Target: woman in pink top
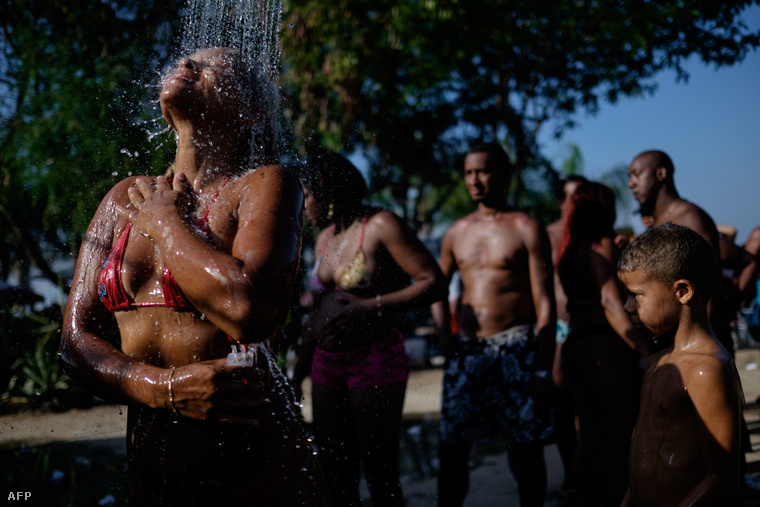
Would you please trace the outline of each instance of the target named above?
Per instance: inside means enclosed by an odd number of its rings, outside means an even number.
[[[307,325],[306,342],[313,345],[313,361],[308,354],[302,355],[296,370],[296,384],[300,382],[311,368],[315,440],[319,449],[319,460],[328,482],[336,506],[361,506],[359,493],[360,463],[375,505],[404,505],[404,500],[399,481],[399,443],[403,402],[410,366],[399,327],[403,313],[427,308],[432,302],[446,298],[445,282],[434,258],[412,231],[393,213],[361,204],[367,189],[361,174],[348,160],[334,153],[322,152],[309,162],[302,176],[306,195],[306,214],[321,231],[316,241],[317,259],[310,279],[315,303]]]

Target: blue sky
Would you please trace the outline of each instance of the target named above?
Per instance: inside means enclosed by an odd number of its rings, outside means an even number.
[[[584,176],[593,179],[621,164],[627,166],[635,155],[647,149],[660,149],[668,153],[674,161],[676,187],[682,197],[697,204],[708,212],[717,223],[738,227],[737,243],[743,244],[751,230],[760,224],[760,50],[748,54],[744,61],[732,67],[717,69],[707,66],[696,58],[689,60],[685,66],[690,75],[689,82],[675,83],[675,72],[666,72],[657,77],[658,89],[654,95],[638,99],[623,99],[614,105],[602,104],[598,115],[592,117],[583,113],[576,118],[579,125],[558,140],[551,139],[547,128],[541,139],[544,154],[557,164],[566,158],[569,144],[578,145],[584,157]],[[618,223],[633,225],[638,232],[642,229],[638,215],[631,217],[619,217]],[[760,25],[759,9],[746,22],[751,28]]]

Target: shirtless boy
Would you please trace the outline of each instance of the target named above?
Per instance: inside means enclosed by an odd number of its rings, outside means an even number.
[[[438,501],[440,506],[462,506],[469,487],[469,458],[473,443],[489,439],[493,428],[500,427],[509,439],[508,459],[512,473],[517,481],[521,506],[543,506],[546,487],[546,468],[543,456],[543,440],[552,433],[552,417],[548,396],[553,387],[551,373],[555,341],[556,316],[553,293],[553,274],[549,242],[545,230],[532,218],[510,207],[506,201],[506,190],[511,174],[511,164],[504,150],[495,142],[474,147],[466,156],[464,165],[465,185],[478,207],[476,211],[454,223],[443,239],[440,263],[444,275],[450,280],[454,272],[459,271],[462,282],[459,337],[444,336],[448,327],[446,306],[440,303],[434,310],[437,325],[444,335],[442,346],[448,358],[443,385],[442,413],[439,429],[439,448]]]
[[[629,295],[625,307],[636,323],[655,339],[667,343],[667,349],[652,356],[644,378],[639,416],[632,442],[629,464],[630,484],[623,506],[669,507],[679,505],[726,505],[738,492],[740,481],[740,424],[743,399],[739,379],[731,355],[718,341],[710,326],[707,309],[717,262],[713,249],[699,234],[684,226],[668,224],[654,227],[637,238],[623,253],[618,265],[618,275]]]

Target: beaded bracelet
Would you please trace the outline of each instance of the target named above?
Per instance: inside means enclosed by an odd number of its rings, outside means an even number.
[[[383,297],[379,294],[377,294],[376,297],[377,309],[377,313],[378,317],[382,317],[382,301],[381,297]]]

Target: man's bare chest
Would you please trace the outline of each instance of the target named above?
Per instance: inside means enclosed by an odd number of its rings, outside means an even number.
[[[475,269],[501,269],[510,270],[527,268],[527,253],[521,240],[513,233],[502,228],[487,228],[479,231],[468,231],[456,239],[453,250],[456,261],[460,270]]]

